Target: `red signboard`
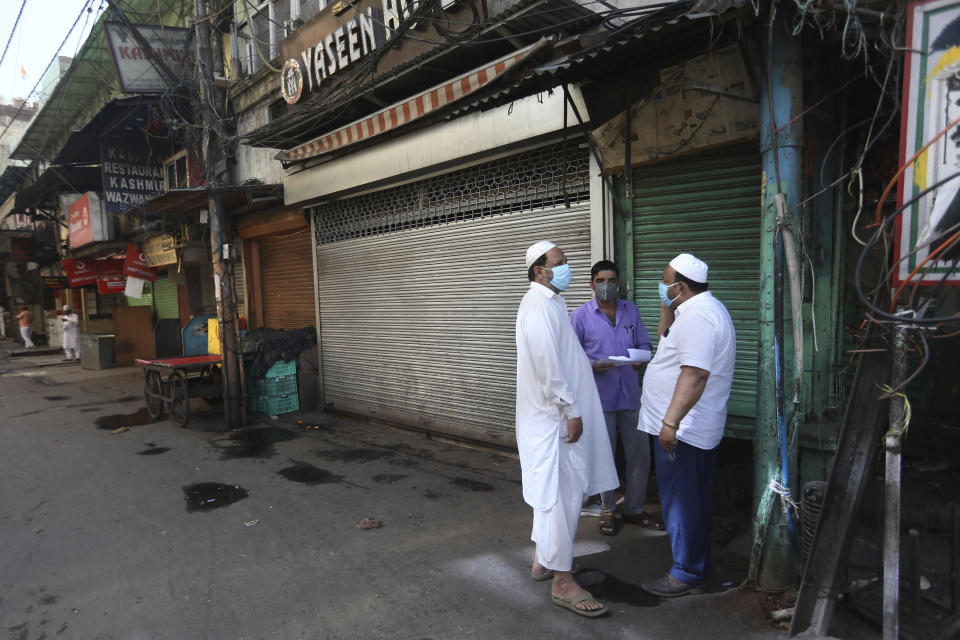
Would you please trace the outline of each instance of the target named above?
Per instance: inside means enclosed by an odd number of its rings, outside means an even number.
[[[144,254],[139,246],[132,244],[128,244],[126,256],[123,266],[123,275],[142,279],[150,281],[155,281],[156,275],[156,270],[148,265]]]
[[[32,238],[11,238],[12,257],[15,262],[23,262],[35,260],[34,241]]]
[[[93,241],[93,232],[91,216],[91,209],[90,194],[87,192],[68,206],[69,238],[70,247],[78,247]]]
[[[123,273],[124,260],[117,259],[97,260],[96,265],[98,292],[106,294],[111,293],[124,293],[126,277]]]
[[[97,283],[97,270],[93,259],[75,259],[65,258],[62,262],[64,270],[66,274],[71,288],[81,287]]]

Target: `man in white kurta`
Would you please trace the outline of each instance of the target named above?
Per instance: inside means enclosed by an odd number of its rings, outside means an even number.
[[[520,305],[516,322],[517,366],[517,391],[516,432],[521,464],[524,500],[534,509],[532,539],[537,546],[531,575],[538,581],[553,576],[552,592],[553,602],[589,618],[605,613],[606,608],[575,582],[571,575],[574,540],[583,496],[615,489],[619,484],[605,426],[604,417],[591,366],[570,323],[565,300],[559,293],[570,285],[570,272],[563,252],[551,242],[542,241],[528,248],[526,261],[530,286]]]
[[[66,360],[71,361],[75,359],[79,359],[78,348],[79,316],[71,309],[70,305],[63,305],[63,315],[61,316],[62,328],[62,345],[66,356]]]

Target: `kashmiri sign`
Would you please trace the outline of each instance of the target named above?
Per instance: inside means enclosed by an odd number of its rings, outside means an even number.
[[[912,202],[897,220],[895,254],[899,262],[893,277],[898,285],[906,280],[925,285],[945,284],[960,285],[960,248],[948,246],[960,217],[960,178],[951,179],[921,198],[920,193],[960,171],[960,35],[960,2],[956,0],[928,0],[909,4],[908,11],[906,57],[901,128],[901,165],[905,163],[941,131],[953,123],[948,132],[940,137],[908,166],[900,182],[898,205]]]
[[[419,0],[355,0],[339,16],[335,14],[335,6],[322,10],[280,44],[280,53],[285,62],[280,72],[281,93],[288,104],[295,104],[312,91],[328,86],[346,70],[383,47],[389,38],[417,12]],[[377,72],[384,73],[401,63],[435,47],[435,43],[445,41],[435,26],[439,21],[432,17],[410,27],[423,30],[412,37],[398,42],[377,64]],[[468,30],[473,23],[479,24],[486,16],[483,0],[441,0],[439,7],[451,24]]]
[[[122,91],[126,93],[162,93],[168,90],[170,85],[148,54],[140,45],[123,23],[105,22],[104,28]],[[178,77],[185,75],[192,61],[193,29],[139,25],[133,25],[157,57]]]
[[[124,260],[114,259],[96,260],[96,267],[98,292],[103,294],[116,293],[123,293],[125,288],[125,277],[123,273]]]
[[[163,173],[160,161],[152,157],[146,150],[133,148],[115,141],[104,141],[102,145],[102,177],[105,206],[108,213],[123,213],[132,208],[143,204],[153,196],[164,191]]]
[[[123,274],[126,276],[151,281],[155,281],[156,275],[155,269],[150,266],[143,251],[137,245],[129,244],[123,266]]]
[[[97,281],[97,274],[95,262],[91,259],[78,259],[64,258],[62,262],[68,281],[70,287],[75,288],[95,284]]]
[[[156,267],[176,263],[177,261],[177,256],[175,239],[169,234],[163,234],[153,237],[145,241],[143,247],[143,251],[146,264],[151,267]]]

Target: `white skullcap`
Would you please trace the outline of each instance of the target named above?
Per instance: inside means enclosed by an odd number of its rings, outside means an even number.
[[[63,310],[66,311],[70,310],[70,306],[69,304],[65,304],[64,306],[63,304]]]
[[[708,282],[708,265],[694,255],[685,253],[677,256],[668,263],[678,273],[695,282],[704,284]]]
[[[554,243],[546,240],[542,240],[530,246],[526,252],[526,265],[528,269],[531,267],[534,262],[552,248],[557,247]]]

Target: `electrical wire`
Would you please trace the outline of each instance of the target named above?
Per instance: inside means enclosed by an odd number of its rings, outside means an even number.
[[[6,57],[10,45],[19,23],[28,0],[23,0],[12,28],[2,53],[0,56],[0,64],[1,66]]]

